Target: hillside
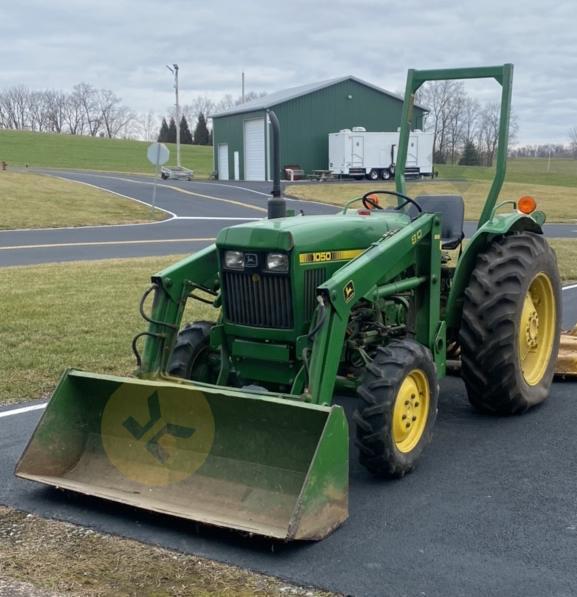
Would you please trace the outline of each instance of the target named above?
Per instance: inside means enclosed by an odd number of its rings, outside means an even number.
[[[35,133],[22,131],[0,130],[0,161],[5,160],[10,166],[51,167],[69,169],[84,169],[108,171],[154,173],[153,167],[146,158],[146,152],[149,142],[66,135]],[[197,178],[207,178],[213,170],[212,147],[183,145],[181,149],[181,165],[193,169]],[[169,164],[176,164],[176,145],[167,143],[171,153]]]

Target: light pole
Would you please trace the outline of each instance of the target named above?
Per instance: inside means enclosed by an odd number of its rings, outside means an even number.
[[[166,65],[167,67],[174,75],[175,84],[176,110],[176,145],[177,163],[177,167],[181,167],[180,154],[180,120],[179,97],[178,78],[179,68],[177,64],[173,64],[173,66]]]

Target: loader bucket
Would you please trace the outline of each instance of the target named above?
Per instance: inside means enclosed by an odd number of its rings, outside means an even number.
[[[571,330],[561,334],[559,350],[555,370],[555,375],[565,377],[577,377],[577,326]]]
[[[71,370],[64,374],[16,468],[16,476],[181,518],[281,539],[321,539],[341,524],[348,516],[348,434],[346,418],[341,407],[312,405],[277,395],[257,394],[218,386],[116,377]]]

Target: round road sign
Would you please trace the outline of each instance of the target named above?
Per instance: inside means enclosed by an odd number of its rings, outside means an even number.
[[[158,166],[165,164],[169,158],[169,150],[164,144],[160,143],[152,143],[147,150],[147,158],[153,165]]]

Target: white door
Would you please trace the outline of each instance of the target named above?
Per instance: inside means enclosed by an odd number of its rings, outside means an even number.
[[[240,169],[239,152],[235,151],[233,155],[234,165],[234,180],[240,180]]]
[[[244,126],[244,180],[252,180],[261,181],[265,180],[265,123],[264,119],[255,119],[245,121]]]
[[[228,144],[218,144],[218,180],[229,180]]]
[[[360,136],[352,136],[352,145],[351,166],[356,167],[362,167],[364,163],[364,137]]]
[[[414,136],[410,136],[409,140],[409,144],[407,154],[406,167],[414,167],[418,166],[418,137]]]

